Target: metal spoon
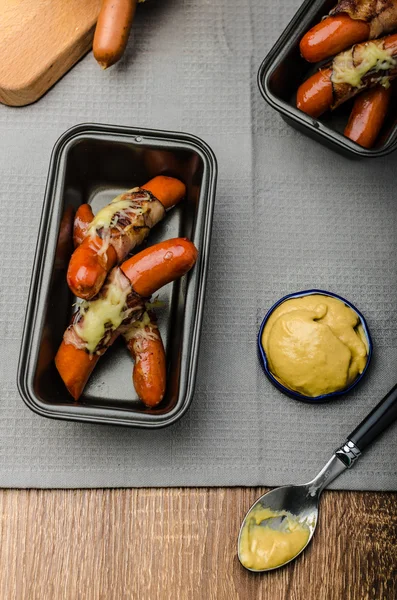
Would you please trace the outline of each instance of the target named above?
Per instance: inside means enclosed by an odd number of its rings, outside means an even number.
[[[253,572],[262,572],[281,567],[295,559],[306,547],[312,538],[317,524],[319,499],[322,492],[331,482],[343,472],[354,465],[364,449],[368,446],[397,419],[397,384],[348,437],[345,443],[335,451],[332,457],[314,479],[304,485],[293,485],[277,488],[265,494],[254,503],[246,514],[241,526],[238,541],[238,557],[243,566]],[[309,537],[306,543],[297,554],[281,564],[267,569],[257,569],[246,567],[242,562],[240,551],[240,542],[243,528],[252,512],[258,505],[276,511],[287,511],[293,515],[299,523],[305,522],[310,531]],[[279,528],[282,522],[282,517],[267,519],[261,523],[274,529]]]

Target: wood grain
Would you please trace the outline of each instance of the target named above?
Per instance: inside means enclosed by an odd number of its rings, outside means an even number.
[[[14,106],[26,105],[38,99],[91,48],[95,25],[99,10],[101,0],[0,0],[0,102]]]
[[[301,557],[283,569],[263,575],[253,575],[241,567],[236,556],[236,538],[240,522],[247,508],[265,490],[249,488],[209,489],[55,490],[0,490],[0,599],[5,600],[114,600],[126,599],[149,600],[393,600],[397,597],[397,539],[396,494],[378,493],[324,492],[319,525],[314,541]]]

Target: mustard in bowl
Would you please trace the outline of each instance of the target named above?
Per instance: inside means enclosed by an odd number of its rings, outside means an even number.
[[[288,295],[279,300],[267,313],[261,325],[258,337],[259,354],[266,374],[272,383],[280,390],[293,398],[309,402],[325,401],[348,392],[361,380],[368,368],[372,354],[372,341],[365,319],[355,306],[343,298],[333,293],[315,289]]]

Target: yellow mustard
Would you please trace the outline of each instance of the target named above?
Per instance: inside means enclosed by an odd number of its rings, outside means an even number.
[[[289,389],[310,397],[314,397],[345,389],[362,373],[366,365],[368,356],[368,345],[366,336],[357,313],[338,299],[320,293],[287,300],[277,307],[267,321],[262,336],[262,344],[266,354],[270,371],[279,382]]]
[[[245,567],[260,570],[278,567],[295,557],[307,544],[310,533],[309,526],[305,523],[301,523],[291,513],[284,511],[273,511],[268,508],[264,508],[259,504],[250,514],[241,532],[239,552],[240,561]],[[268,518],[286,516],[279,529],[274,529],[265,524],[259,524]]]

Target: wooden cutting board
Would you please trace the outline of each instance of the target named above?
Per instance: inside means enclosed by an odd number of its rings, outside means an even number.
[[[22,106],[32,103],[40,97],[86,53],[90,50],[101,0],[0,0],[0,102],[13,106]]]

